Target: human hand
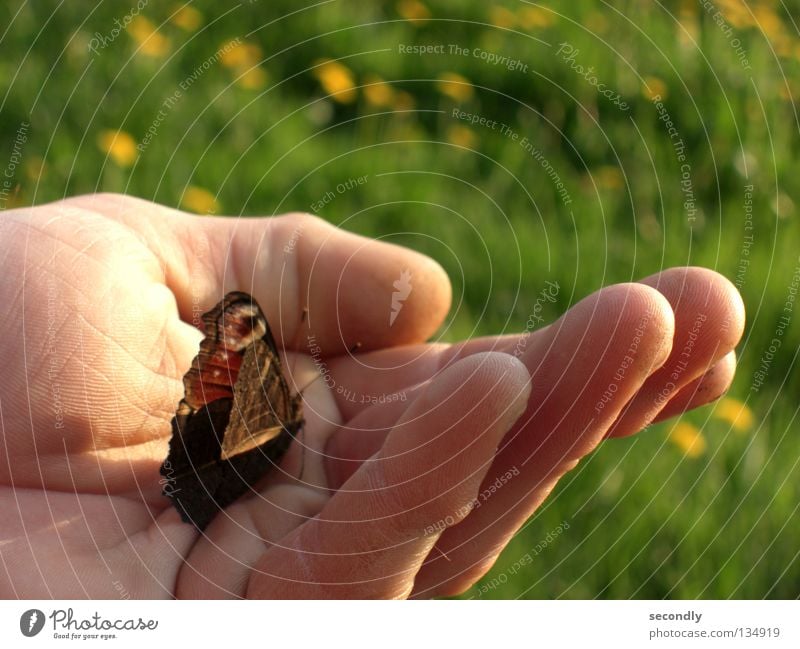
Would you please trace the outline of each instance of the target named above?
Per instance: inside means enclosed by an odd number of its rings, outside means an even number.
[[[530,334],[483,338],[455,345],[425,344],[449,312],[450,286],[442,268],[420,254],[343,232],[313,217],[294,215],[265,219],[199,218],[124,195],[93,195],[4,213],[0,226],[4,264],[0,396],[5,458],[0,464],[0,498],[5,514],[0,543],[5,570],[0,583],[5,598],[316,597],[362,598],[448,595],[464,591],[483,575],[512,536],[567,471],[608,436],[631,435],[649,423],[715,399],[727,389],[735,370],[734,347],[742,334],[744,311],[736,290],[721,275],[699,268],[671,269],[637,283],[610,286],[582,300],[556,322]],[[171,418],[183,392],[182,380],[203,335],[190,323],[234,288],[252,293],[266,313],[279,347],[288,349],[283,365],[291,385],[303,388],[306,427],[281,464],[258,488],[218,514],[202,535],[181,520],[161,491],[159,467],[167,452]],[[404,270],[410,270],[414,287],[392,327],[388,325],[392,286]],[[513,477],[474,510],[471,505],[480,492],[510,471]],[[322,367],[330,378],[313,382]]]

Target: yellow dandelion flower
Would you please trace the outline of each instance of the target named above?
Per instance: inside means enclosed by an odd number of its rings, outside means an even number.
[[[618,167],[609,165],[603,165],[593,172],[593,175],[597,184],[602,188],[615,190],[620,189],[624,186],[624,177],[622,172]]]
[[[751,12],[749,7],[740,0],[716,0],[716,4],[726,21],[737,29],[741,29],[754,26],[756,20]]]
[[[223,65],[227,67],[237,69],[254,67],[262,60],[263,56],[262,50],[257,44],[234,40],[220,46],[220,50],[222,53],[220,59]]]
[[[749,9],[739,0],[716,0],[716,3],[724,18],[730,25],[738,29],[742,29],[754,25],[754,18]]]
[[[669,434],[669,439],[673,443],[688,457],[693,459],[701,456],[705,453],[707,446],[706,440],[701,431],[691,424],[687,422],[678,422],[672,429]]]
[[[427,6],[418,0],[402,0],[397,3],[396,9],[399,15],[413,24],[421,24],[431,17],[431,13]]]
[[[792,56],[794,51],[794,43],[791,37],[787,34],[782,34],[775,37],[772,41],[773,46],[777,54],[782,57],[787,58]]]
[[[328,95],[334,100],[340,103],[350,103],[354,101],[356,97],[355,85],[353,76],[350,70],[339,62],[327,59],[318,62],[313,71],[314,76],[316,77]]]
[[[437,88],[441,93],[457,101],[466,101],[472,98],[474,92],[473,87],[465,77],[456,73],[443,73],[438,77]]]
[[[81,62],[85,61],[90,51],[96,50],[99,45],[98,39],[94,39],[85,31],[77,29],[67,43],[65,47],[68,60],[77,62]]]
[[[122,167],[127,167],[131,166],[137,157],[136,143],[131,135],[124,131],[118,130],[102,130],[98,136],[97,143],[99,148],[118,165]]]
[[[473,148],[477,143],[477,137],[471,128],[461,125],[454,125],[447,130],[446,138],[449,142],[455,145],[466,148]]]
[[[609,24],[608,18],[602,13],[598,11],[591,11],[586,17],[583,22],[583,23],[590,32],[594,34],[603,34],[608,30]]]
[[[237,82],[242,88],[253,90],[263,88],[267,82],[267,74],[260,66],[256,66],[245,71],[238,77]]]
[[[181,207],[199,214],[216,214],[219,210],[219,203],[213,194],[207,190],[196,186],[188,186],[181,199]]]
[[[493,25],[503,28],[513,28],[517,23],[517,16],[507,8],[498,6],[494,6],[489,11],[489,22]]]
[[[22,191],[21,184],[17,183],[11,191],[3,196],[0,196],[0,214],[4,211],[14,209],[24,205],[23,195]]]
[[[171,19],[173,23],[185,31],[192,32],[196,30],[203,22],[203,17],[200,11],[188,4],[180,7],[173,15]]]
[[[126,28],[131,37],[138,42],[141,42],[145,40],[153,33],[157,32],[155,25],[148,19],[142,16],[136,16],[131,21]]]
[[[642,87],[642,93],[644,97],[651,101],[658,97],[665,100],[669,92],[666,83],[662,80],[653,76],[649,76],[644,79]]]
[[[365,84],[363,88],[363,93],[366,100],[369,104],[378,107],[388,107],[394,105],[395,97],[395,93],[392,87],[377,75],[368,75],[365,79]]]
[[[683,18],[694,18],[698,17],[699,13],[698,4],[693,0],[681,0],[679,11],[679,15]]]
[[[139,51],[143,54],[156,58],[161,58],[170,52],[170,43],[169,39],[158,33],[155,33],[140,45]]]
[[[398,111],[407,111],[413,109],[416,104],[414,97],[409,93],[405,91],[399,91],[395,93],[394,108]]]
[[[794,212],[795,208],[795,204],[789,195],[783,192],[779,192],[772,200],[770,205],[773,211],[778,217],[782,219],[790,217]]]
[[[47,165],[43,159],[37,156],[30,156],[25,167],[25,172],[28,179],[34,182],[39,182],[47,170]]]
[[[756,7],[754,11],[756,21],[756,26],[764,32],[770,40],[779,40],[785,36],[784,24],[780,17],[769,7],[761,5]]]
[[[753,428],[754,422],[754,416],[750,408],[743,403],[730,397],[727,397],[720,400],[716,405],[712,413],[714,417],[727,421],[737,432],[745,432]]]
[[[161,57],[167,54],[170,49],[170,42],[168,38],[161,34],[151,22],[142,16],[136,16],[127,27],[128,32],[131,36],[139,45],[138,52],[153,57]]]
[[[555,14],[539,7],[524,7],[518,11],[518,19],[520,24],[527,29],[543,28],[552,25],[555,21]]]
[[[698,20],[688,17],[680,20],[676,27],[677,38],[680,48],[686,48],[693,47],[700,40],[700,28]]]

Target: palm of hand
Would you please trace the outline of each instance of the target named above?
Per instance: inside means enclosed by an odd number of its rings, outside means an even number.
[[[726,389],[733,372],[732,349],[742,332],[742,304],[725,280],[705,270],[668,271],[644,283],[609,288],[580,303],[555,324],[527,338],[524,353],[515,359],[519,336],[484,339],[456,346],[422,344],[436,329],[449,309],[449,286],[439,266],[412,252],[345,234],[312,218],[292,216],[266,220],[197,219],[127,197],[98,195],[7,214],[0,230],[8,268],[22,269],[24,282],[5,282],[0,390],[4,445],[0,497],[9,516],[0,539],[6,596],[62,598],[280,596],[393,597],[458,593],[476,581],[563,473],[608,435],[629,435],[650,421],[708,401]],[[170,421],[183,392],[181,380],[203,336],[189,323],[231,289],[249,290],[263,305],[281,347],[303,341],[283,362],[294,386],[303,386],[307,428],[282,465],[257,490],[228,508],[201,534],[182,522],[161,493],[158,470],[166,452]],[[726,326],[704,329],[694,358],[667,402],[653,403],[672,361],[672,344],[696,318],[699,307]],[[647,326],[630,369],[600,414],[583,412],[577,398],[594,404],[627,352],[631,329],[646,318]],[[518,477],[476,512],[469,509],[483,482],[525,465]],[[393,283],[409,268],[415,286],[394,326],[387,323]],[[358,341],[366,351],[355,360],[347,351]],[[323,365],[330,380],[310,382]],[[308,323],[299,321],[305,303],[309,308]]]

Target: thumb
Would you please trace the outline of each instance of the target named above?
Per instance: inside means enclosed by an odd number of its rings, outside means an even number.
[[[432,380],[389,434],[382,449],[368,461],[335,494],[318,515],[291,533],[282,543],[267,550],[252,570],[247,596],[262,598],[401,598],[411,593],[415,574],[441,533],[464,518],[469,512],[500,441],[526,407],[531,388],[527,368],[514,357],[500,353],[482,353],[458,361]]]

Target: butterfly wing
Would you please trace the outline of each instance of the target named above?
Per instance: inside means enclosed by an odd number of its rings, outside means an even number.
[[[301,400],[290,395],[274,340],[262,312],[251,296],[234,292],[204,316],[207,334],[201,346],[201,350],[184,380],[186,394],[173,420],[169,454],[160,471],[165,478],[163,492],[170,498],[183,519],[203,529],[219,511],[250,490],[257,481],[279,462],[303,424]]]
[[[283,422],[292,418],[292,402],[286,382],[281,371],[279,358],[275,350],[262,340],[257,340],[245,350],[238,380],[234,388],[234,397],[230,420],[221,445],[221,459],[227,460],[270,442],[286,431]]]

